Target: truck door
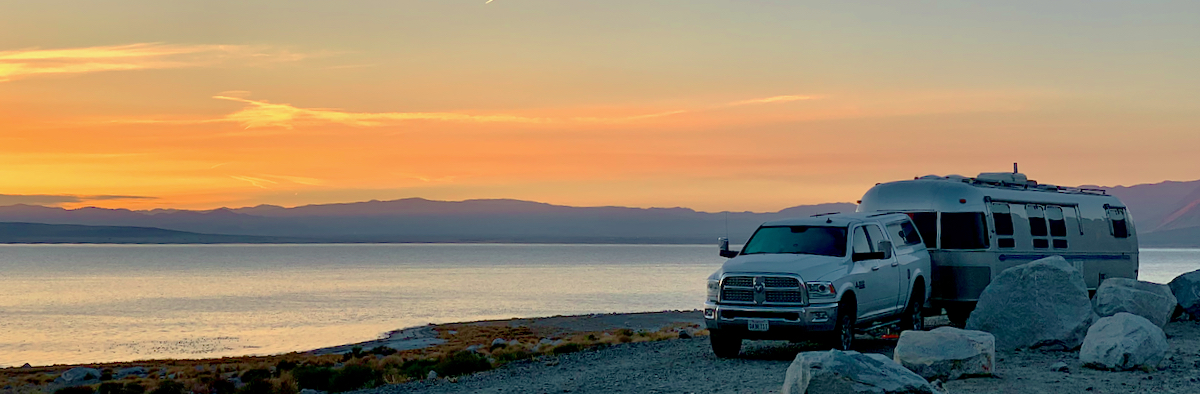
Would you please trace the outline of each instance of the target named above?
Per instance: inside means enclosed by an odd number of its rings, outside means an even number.
[[[894,312],[906,297],[900,295],[902,288],[907,287],[901,284],[900,265],[893,245],[891,250],[883,250],[881,242],[890,240],[883,232],[879,226],[871,224],[866,226],[867,234],[870,240],[874,252],[884,252],[888,258],[875,261],[872,269],[879,268],[875,273],[881,277],[881,292],[887,297],[881,301],[883,308],[882,312],[887,313]]]
[[[857,261],[853,269],[859,289],[860,318],[874,318],[888,313],[895,308],[898,289],[898,282],[897,267],[891,265],[895,260],[893,255],[891,259],[883,259],[875,258]],[[865,225],[854,228],[852,249],[855,254],[872,254],[878,250],[878,241],[872,240],[868,234],[879,234],[877,239],[883,239],[877,225]]]

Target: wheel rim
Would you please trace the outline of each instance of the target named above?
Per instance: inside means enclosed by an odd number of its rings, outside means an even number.
[[[842,320],[841,341],[841,346],[842,350],[848,350],[852,344],[853,338],[853,325],[850,318],[846,315]]]
[[[919,331],[923,329],[923,323],[924,323],[920,308],[915,302],[910,304],[910,316],[909,314],[910,322],[910,329]]]

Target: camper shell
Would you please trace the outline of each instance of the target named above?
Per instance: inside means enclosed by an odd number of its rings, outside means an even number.
[[[867,191],[856,209],[860,212],[903,212],[913,219],[929,250],[932,260],[932,307],[945,309],[955,323],[963,324],[983,290],[997,274],[1008,268],[1053,255],[1062,256],[1080,270],[1089,289],[1095,290],[1103,280],[1111,277],[1136,278],[1139,268],[1137,233],[1125,205],[1117,198],[1100,189],[1078,188],[1040,184],[1019,173],[985,173],[973,178],[958,176],[930,176],[879,184]]]

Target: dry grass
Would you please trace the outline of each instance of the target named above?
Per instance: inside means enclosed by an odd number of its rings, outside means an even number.
[[[83,366],[109,371],[141,366],[149,372],[149,378],[129,377],[118,381],[141,384],[149,394],[162,380],[158,376],[164,376],[196,394],[209,394],[228,391],[220,388],[232,378],[241,377],[247,371],[262,369],[270,371],[269,394],[297,394],[303,386],[294,373],[296,367],[327,370],[335,374],[351,366],[361,366],[373,371],[375,378],[364,384],[371,386],[400,383],[423,378],[427,370],[466,371],[495,368],[509,362],[557,355],[626,343],[658,341],[678,338],[678,331],[686,330],[697,336],[708,335],[696,325],[680,324],[668,326],[656,331],[638,331],[622,329],[564,334],[538,331],[524,326],[513,327],[505,324],[457,323],[441,325],[435,328],[444,343],[427,348],[396,352],[392,354],[375,354],[360,349],[353,358],[343,355],[315,355],[296,353],[268,356],[253,356],[195,360],[150,360],[130,362],[0,369],[0,388],[0,394],[23,394],[52,393],[48,385],[63,372],[74,367]],[[491,346],[494,338],[504,338],[505,345]],[[465,352],[471,346],[477,346],[473,352]],[[479,360],[487,360],[483,366]]]

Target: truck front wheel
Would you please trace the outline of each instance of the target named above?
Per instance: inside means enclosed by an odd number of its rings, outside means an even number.
[[[848,350],[853,346],[855,332],[854,327],[856,316],[856,311],[844,302],[839,307],[834,331],[829,334],[829,344],[831,348],[838,350]]]
[[[720,358],[735,358],[739,355],[742,342],[742,338],[736,336],[721,330],[710,330],[709,337],[712,349],[715,355]]]

